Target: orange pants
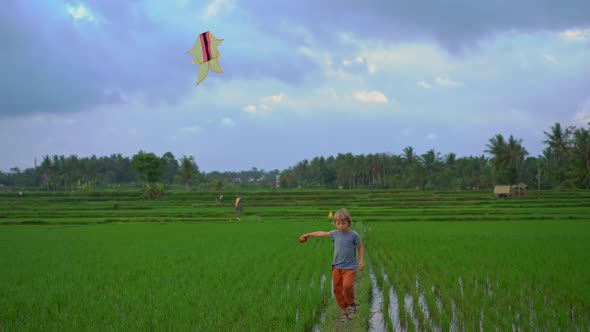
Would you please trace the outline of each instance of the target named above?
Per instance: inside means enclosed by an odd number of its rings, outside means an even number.
[[[356,270],[352,269],[343,269],[333,268],[332,270],[333,290],[336,301],[341,310],[345,311],[348,305],[353,304],[355,301],[354,283]]]

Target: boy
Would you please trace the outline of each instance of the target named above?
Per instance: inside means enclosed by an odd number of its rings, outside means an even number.
[[[302,237],[306,239],[309,237],[330,237],[334,244],[334,259],[332,265],[332,271],[333,289],[336,300],[341,312],[339,320],[342,321],[352,318],[357,314],[357,305],[355,302],[354,284],[356,269],[364,270],[364,249],[361,242],[361,238],[356,231],[350,229],[352,222],[349,212],[345,209],[339,209],[334,216],[334,223],[337,229],[329,232],[319,231],[304,234]],[[358,250],[359,260],[357,265],[356,250]]]

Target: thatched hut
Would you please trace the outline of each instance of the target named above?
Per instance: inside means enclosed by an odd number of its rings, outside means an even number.
[[[511,185],[496,185],[494,188],[494,194],[496,197],[497,198],[510,198],[512,195]]]
[[[513,196],[521,196],[527,194],[528,187],[525,183],[521,183],[513,185],[496,185],[494,188],[494,195],[498,198],[510,198]]]
[[[513,195],[517,195],[519,196],[528,194],[527,193],[528,187],[525,183],[521,182],[522,183],[516,184],[511,186],[511,190]]]

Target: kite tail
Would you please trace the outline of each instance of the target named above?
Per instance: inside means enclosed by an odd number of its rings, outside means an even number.
[[[212,59],[209,63],[211,71],[215,72],[216,73],[223,73],[223,71],[219,63],[219,57],[215,57],[217,58]]]
[[[206,63],[202,63],[200,66],[199,71],[197,82],[196,84],[198,85],[200,83],[207,77],[209,70],[209,64],[207,61]]]

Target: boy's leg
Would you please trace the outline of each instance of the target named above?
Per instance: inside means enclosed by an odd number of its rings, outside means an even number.
[[[334,268],[332,270],[333,289],[335,298],[338,305],[342,313],[346,313],[346,309],[348,305],[344,292],[344,273],[342,273],[347,270],[344,270]]]
[[[355,296],[354,285],[356,270],[351,269],[349,270],[342,270],[342,282],[345,307],[346,307],[355,303]]]

